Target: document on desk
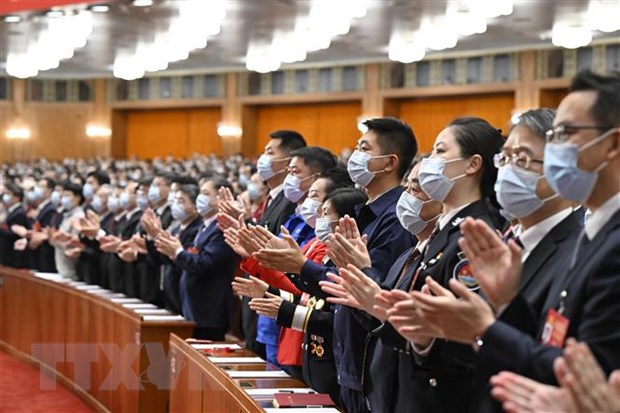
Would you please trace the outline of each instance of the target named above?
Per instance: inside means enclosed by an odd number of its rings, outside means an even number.
[[[97,285],[92,285],[86,284],[84,285],[79,285],[75,286],[76,289],[85,291],[92,290],[100,290],[101,288],[101,287]]]
[[[310,388],[276,388],[266,389],[260,388],[262,389],[249,389],[245,390],[248,395],[253,396],[273,396],[277,393],[300,394],[314,394],[317,392]]]
[[[227,370],[226,373],[232,378],[291,378],[286,372],[280,370],[268,371],[241,371]]]
[[[221,357],[209,356],[208,359],[215,364],[265,364],[265,361],[259,357]]]
[[[123,304],[126,303],[139,303],[143,302],[141,300],[137,298],[121,297],[113,297],[109,300],[115,303]]]
[[[158,307],[154,305],[149,303],[123,303],[122,306],[129,309],[149,308],[156,308]]]
[[[137,308],[133,309],[134,312],[139,314],[158,315],[176,315],[165,309],[157,308]]]
[[[188,342],[191,346],[193,348],[197,350],[221,350],[225,349],[234,351],[235,350],[241,350],[242,348],[240,345],[232,343],[228,344],[225,343],[211,344],[194,343]]]
[[[69,279],[62,276],[61,274],[57,273],[38,272],[34,272],[34,276],[35,276],[39,278],[51,281],[60,282],[66,282],[70,281]]]
[[[324,407],[308,407],[306,408],[264,408],[265,412],[270,413],[341,413],[337,409],[330,407],[322,408]]]
[[[178,315],[143,315],[142,318],[143,321],[182,321],[186,319],[182,316]]]

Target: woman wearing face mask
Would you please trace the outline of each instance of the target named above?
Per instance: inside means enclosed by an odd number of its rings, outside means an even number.
[[[494,156],[503,145],[502,134],[482,119],[466,117],[455,119],[437,136],[431,156],[421,161],[418,177],[421,188],[431,199],[442,203],[442,213],[433,232],[415,264],[412,289],[420,290],[429,276],[447,289],[450,278],[459,281],[473,291],[478,291],[479,287],[469,271],[469,266],[458,245],[460,235],[459,224],[468,216],[484,220],[490,226],[499,230],[503,225],[503,220],[499,214],[493,190],[497,174],[493,161]],[[411,385],[406,392],[400,391],[394,399],[397,406],[407,405],[410,411],[429,411],[438,412],[467,411],[470,398],[470,387],[475,366],[475,354],[470,346],[424,336],[411,335],[406,337],[412,345],[410,360],[416,366],[411,377]]]
[[[244,272],[260,279],[268,285],[287,292],[284,296],[291,297],[295,295],[300,296],[301,292],[284,273],[293,271],[259,261],[258,256],[250,256],[255,252],[259,252],[258,245],[254,246],[243,240],[248,238],[244,230],[237,233],[229,231],[225,234],[227,241],[243,259],[240,267]],[[316,262],[321,262],[326,253],[324,244],[313,237],[299,248],[300,242],[291,237],[287,237],[289,233],[283,233],[285,239],[280,239],[262,228],[257,227],[252,230],[256,235],[269,240],[268,248],[279,248],[291,250],[295,253],[291,259],[286,259],[287,263],[301,262],[300,267],[306,259]],[[322,200],[327,192],[346,183],[352,184],[350,180],[343,181],[339,179],[336,183],[336,177],[346,177],[346,171],[342,168],[334,168],[339,170],[339,176],[329,170],[312,184],[304,201],[299,207],[300,215],[308,227],[312,229]],[[301,355],[300,346],[302,338],[301,334],[275,326],[279,332],[276,355],[277,362],[294,375],[301,378]],[[232,287],[242,287],[247,280],[238,277]]]
[[[280,294],[272,288],[268,290],[275,295],[267,298],[261,298],[267,288],[267,284],[254,280],[254,291],[250,293],[255,298],[250,302],[251,308],[256,309],[259,313],[276,319],[280,326],[302,333],[302,372],[304,381],[310,386],[320,392],[329,394],[334,402],[339,403],[339,388],[333,351],[333,310],[330,306],[322,297],[312,296],[307,293],[293,296]],[[325,197],[320,210],[320,217],[313,217],[316,224],[317,241],[325,248],[323,243],[329,234],[333,232],[339,218],[354,212],[354,206],[366,201],[367,197],[362,191],[349,187],[334,190]],[[278,253],[272,249],[260,252],[266,256]],[[299,278],[292,277],[293,282],[300,284]],[[321,262],[326,263],[329,259],[325,255]],[[269,266],[266,261],[262,260],[263,265]]]

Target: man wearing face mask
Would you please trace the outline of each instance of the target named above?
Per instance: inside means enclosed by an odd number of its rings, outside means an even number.
[[[80,235],[80,241],[85,247],[79,257],[76,265],[78,274],[89,284],[101,284],[101,264],[103,253],[100,249],[100,245],[96,237],[97,229],[102,229],[106,232],[110,230],[111,223],[114,219],[114,213],[109,211],[107,203],[111,195],[111,187],[107,184],[102,184],[96,192],[90,204],[91,210],[86,213],[87,217],[79,223],[82,228]],[[93,218],[98,220],[97,226],[92,224]],[[84,232],[90,232],[90,237]]]
[[[83,188],[83,195],[85,199],[84,209],[86,210],[92,208],[92,201],[95,195],[101,186],[102,185],[111,183],[109,177],[105,172],[101,171],[94,171],[87,174],[86,182]]]
[[[31,250],[30,255],[31,268],[35,269],[42,272],[56,272],[54,253],[54,248],[49,244],[46,229],[53,227],[58,215],[56,208],[50,200],[52,194],[56,185],[55,181],[50,178],[42,178],[33,189],[37,206],[37,213],[28,242],[28,248]]]
[[[13,182],[6,182],[5,189],[2,195],[2,201],[7,211],[7,215],[4,222],[0,227],[0,262],[1,264],[17,268],[26,268],[28,263],[27,254],[23,251],[14,251],[13,245],[20,237],[11,230],[12,226],[17,225],[29,229],[30,227],[24,206],[22,204],[24,194],[23,189]]]
[[[356,208],[356,222],[361,233],[367,237],[367,248],[371,263],[380,275],[375,281],[382,282],[393,263],[402,252],[414,245],[414,238],[400,223],[396,215],[396,204],[403,191],[400,184],[410,164],[417,152],[417,143],[412,130],[406,123],[394,118],[377,118],[368,120],[364,123],[368,130],[358,141],[356,150],[351,156],[348,163],[349,176],[356,184],[365,188],[369,201]],[[335,311],[334,328],[335,356],[338,372],[338,380],[341,386],[341,402],[348,411],[363,412],[369,410],[363,391],[364,359],[372,350],[366,341],[368,332],[354,315],[354,310],[344,306],[339,306]],[[334,268],[320,265],[307,261],[300,274],[301,280],[307,284],[312,291],[318,290],[318,281],[327,281],[327,272],[337,272]],[[344,261],[335,263],[339,268],[350,264],[364,268],[371,266],[366,262],[356,262],[352,256]]]
[[[459,313],[467,315],[470,339],[478,344],[480,360],[503,370],[509,370],[544,383],[556,384],[553,363],[561,354],[568,336],[587,343],[606,375],[620,366],[620,294],[620,77],[597,75],[587,71],[579,73],[572,83],[569,94],[560,103],[544,152],[544,176],[550,187],[564,199],[583,203],[594,212],[579,234],[570,251],[553,271],[553,278],[539,317],[535,316],[523,294],[516,287],[521,277],[520,252],[515,244],[507,246],[477,222],[469,220],[461,225],[464,237],[461,242],[472,261],[472,269],[485,293],[495,299],[495,306],[509,304],[497,321],[485,306],[475,312],[462,304]],[[469,334],[462,334],[461,340]]]
[[[320,177],[322,173],[336,166],[337,162],[335,156],[325,149],[317,147],[304,147],[291,152],[291,160],[289,166],[289,172],[285,178],[283,192],[289,201],[296,204],[299,211],[301,212],[302,205],[313,182]],[[274,319],[259,315],[257,325],[257,334],[256,341],[265,344],[267,360],[278,365],[277,357],[278,341],[280,329]],[[300,247],[304,247],[306,243],[315,237],[313,227],[305,222],[303,217],[295,211],[283,225]],[[248,273],[251,265],[246,262]],[[256,262],[251,257],[249,261]]]
[[[200,339],[223,341],[229,325],[233,297],[231,284],[238,261],[238,257],[226,243],[223,235],[217,226],[216,217],[218,206],[217,191],[223,187],[232,188],[228,182],[220,178],[212,178],[204,181],[200,189],[200,193],[196,199],[196,208],[203,221],[190,247],[185,249],[179,239],[164,231],[160,232],[154,241],[157,251],[169,257],[182,272],[179,283],[182,313],[184,317],[196,323],[193,337]]]
[[[137,194],[138,182],[134,181],[129,181],[125,189],[120,193],[119,200],[120,208],[126,212],[122,224],[118,226],[117,230],[118,236],[114,236],[106,237],[102,244],[102,249],[113,254],[110,258],[108,265],[108,271],[110,282],[110,286],[113,291],[123,293],[131,297],[137,297],[138,291],[138,282],[133,263],[129,262],[125,262],[116,254],[122,241],[128,241],[134,235],[139,224],[142,213],[137,204]]]
[[[296,205],[285,197],[283,190],[285,178],[287,174],[291,151],[307,146],[304,139],[298,132],[286,130],[280,130],[272,133],[263,153],[258,160],[257,165],[258,173],[269,189],[264,210],[256,225],[265,226],[272,233],[277,235],[280,231],[280,226],[294,213]],[[257,315],[249,309],[248,299],[244,298],[242,302],[242,326],[247,348],[265,359],[266,354],[264,345],[256,341],[257,329]]]
[[[154,241],[161,232],[165,230],[162,223],[157,218],[153,211],[144,213],[142,220],[142,225],[147,235],[147,249],[151,260],[162,267],[163,275],[160,286],[164,296],[164,307],[170,311],[182,315],[182,310],[180,290],[180,279],[183,271],[167,256],[157,251]],[[184,249],[191,247],[203,221],[196,208],[195,201],[199,194],[199,187],[194,184],[176,185],[177,190],[171,192],[175,198],[171,208],[171,212],[174,222],[170,231],[172,236],[178,237]]]
[[[58,229],[51,238],[50,242],[55,248],[55,263],[59,274],[72,279],[78,279],[78,275],[76,271],[76,263],[79,253],[71,243],[78,240],[78,234],[71,222],[75,219],[79,219],[85,217],[84,212],[81,206],[84,200],[81,186],[68,182],[63,185],[62,207],[63,209],[63,216],[62,221]],[[78,255],[71,255],[72,252]]]

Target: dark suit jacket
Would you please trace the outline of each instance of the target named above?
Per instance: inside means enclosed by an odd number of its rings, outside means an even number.
[[[266,227],[271,233],[276,234],[280,233],[280,228],[295,211],[296,205],[288,200],[284,195],[283,189],[270,203],[263,213],[257,224]],[[264,353],[264,350],[261,351],[261,345],[256,343],[257,327],[257,314],[249,309],[249,299],[243,296],[241,308],[241,316],[242,328],[245,338],[247,348],[259,354]]]
[[[562,349],[541,344],[540,339],[549,308],[558,310],[560,306],[559,294],[566,289],[567,293],[563,314],[570,322],[567,335],[588,344],[606,374],[620,367],[620,291],[620,211],[617,211],[591,242],[585,236],[580,243],[574,268],[569,267],[572,255],[565,258],[554,270],[554,278],[539,318],[535,315],[522,295],[518,295],[502,315],[500,319],[490,327],[482,338],[484,343],[479,353],[479,357],[490,363],[494,363],[503,370],[510,370],[544,383],[556,383],[553,371],[553,361],[562,354]],[[528,328],[534,324],[538,331]]]
[[[82,236],[80,236],[80,240],[85,246],[85,247],[77,261],[76,268],[78,276],[88,284],[101,284],[101,262],[103,253],[100,249],[99,241]],[[108,213],[101,220],[100,224],[101,228],[109,228],[110,224],[110,220],[114,219],[112,213]]]
[[[16,268],[27,268],[28,264],[28,251],[15,251],[13,245],[20,237],[13,233],[10,229],[12,225],[19,225],[29,229],[31,227],[27,217],[26,210],[23,205],[19,205],[7,215],[4,225],[0,225],[0,262],[4,265]]]
[[[410,384],[399,383],[398,388],[410,390],[399,393],[395,399],[395,407],[408,406],[409,411],[455,412],[466,412],[470,402],[470,388],[476,363],[476,356],[470,346],[444,340],[436,339],[427,357],[421,357],[413,352],[409,359],[414,366]],[[447,289],[450,278],[458,278],[459,269],[464,268],[466,261],[462,255],[458,243],[460,236],[460,222],[466,217],[472,217],[486,221],[491,227],[498,228],[503,225],[489,208],[486,200],[482,199],[471,204],[459,211],[454,218],[429,240],[418,266],[420,272],[414,288],[419,291],[428,275]],[[466,284],[473,290],[477,290],[477,284]],[[466,278],[460,281],[467,282]]]
[[[519,294],[528,304],[532,312],[538,316],[543,312],[542,308],[547,297],[552,283],[556,275],[556,268],[571,255],[577,237],[583,226],[583,211],[575,211],[551,229],[530,254],[524,264],[521,277]],[[503,412],[501,405],[490,396],[489,378],[500,371],[498,365],[482,357],[477,367],[472,390],[478,396],[474,404],[481,411],[488,411]],[[536,330],[536,324],[525,328],[529,330]]]
[[[50,245],[48,241],[44,241],[39,247],[31,251],[31,257],[32,267],[37,270],[43,272],[56,272],[55,258],[54,257],[55,251],[54,247]],[[38,225],[42,229],[49,227],[53,227],[57,216],[59,216],[58,212],[51,202],[48,202],[39,212],[35,220]]]
[[[164,278],[163,283],[164,307],[169,310],[177,314],[182,314],[182,309],[180,291],[180,279],[183,271],[178,267],[166,256],[159,253],[155,247],[154,241],[150,240],[146,242],[149,255],[149,259],[163,267]],[[203,220],[199,215],[185,228],[179,233],[178,228],[172,230],[173,235],[178,235],[182,245],[186,250],[192,246],[198,231],[202,227]]]
[[[183,315],[188,319],[195,322],[198,328],[228,328],[233,296],[231,283],[239,258],[229,246],[225,243],[223,235],[217,227],[217,222],[213,221],[207,228],[202,227],[193,245],[196,253],[186,250],[180,252],[175,261],[176,266],[183,270],[180,281],[180,292]]]
[[[137,297],[138,293],[138,281],[133,263],[127,263],[123,261],[114,253],[110,258],[108,263],[110,287],[113,291],[123,293],[131,297]],[[137,211],[121,225],[118,231],[118,235],[124,240],[130,239],[136,232],[140,219],[142,215],[142,211]]]

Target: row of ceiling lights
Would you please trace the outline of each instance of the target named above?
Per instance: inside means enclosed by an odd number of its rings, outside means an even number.
[[[115,77],[130,80],[142,77],[148,72],[165,70],[169,63],[187,59],[191,51],[206,47],[208,37],[219,35],[222,20],[226,16],[227,0],[186,0],[173,3],[179,6],[179,17],[174,18],[166,29],[156,32],[150,39],[140,39],[132,49],[118,50],[112,70]],[[366,0],[312,0],[309,14],[297,17],[293,31],[276,30],[270,39],[251,40],[246,55],[246,69],[263,73],[278,70],[282,63],[292,63],[305,60],[308,53],[328,48],[333,38],[348,33],[353,21],[364,17],[367,12]],[[427,50],[441,50],[455,47],[460,37],[484,33],[489,19],[513,13],[513,0],[449,0],[445,15],[423,17],[419,30],[394,29],[388,49],[388,56],[391,60],[407,63],[424,59]],[[50,10],[45,15],[50,18],[47,29],[41,32],[36,40],[30,42],[26,51],[10,52],[7,57],[7,71],[10,75],[22,78],[36,76],[39,71],[56,68],[61,60],[72,58],[74,50],[85,46],[92,29],[92,12],[100,13],[109,11],[109,5],[96,4],[83,11],[66,13],[59,9]],[[573,48],[585,46],[592,41],[592,31],[614,32],[620,29],[620,1],[590,0],[586,16],[572,16],[572,20],[559,20],[555,22],[550,36],[553,44],[560,47]],[[135,7],[147,7],[153,5],[153,0],[132,0]],[[5,22],[16,23],[22,19],[18,16],[5,16]],[[49,47],[51,38],[55,47]]]

